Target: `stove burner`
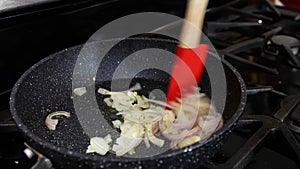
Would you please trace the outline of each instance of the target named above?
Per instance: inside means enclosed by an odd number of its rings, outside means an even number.
[[[300,68],[300,57],[299,52],[300,42],[298,39],[291,36],[283,35],[274,35],[276,36],[272,36],[267,43],[265,50],[265,52],[269,54],[277,57],[279,63],[283,61],[284,62],[288,63],[290,65],[295,67]]]
[[[276,45],[280,46],[281,45],[286,45],[291,47],[292,46],[295,44],[299,43],[299,40],[296,38],[290,36],[282,35],[277,35],[275,37],[274,35],[271,39],[271,42],[275,44]]]
[[[289,129],[297,133],[300,133],[300,121],[290,120],[292,121],[289,121],[288,125]]]
[[[295,107],[291,113],[291,114],[288,120],[288,126],[290,130],[296,133],[300,133],[300,104],[296,104],[298,105]],[[293,96],[288,96],[290,97],[286,97],[281,103],[281,106],[283,106],[289,103],[293,98]]]

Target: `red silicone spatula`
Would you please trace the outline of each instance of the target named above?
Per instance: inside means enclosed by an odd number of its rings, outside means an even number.
[[[203,22],[208,0],[188,0],[185,17],[185,21],[183,24],[178,46],[177,44],[176,53],[177,57],[176,57],[172,67],[171,76],[167,92],[166,98],[168,103],[177,99],[183,97],[187,94],[193,92],[195,86],[197,86],[200,79],[203,71],[207,53],[208,49],[208,44],[200,44],[201,33]]]

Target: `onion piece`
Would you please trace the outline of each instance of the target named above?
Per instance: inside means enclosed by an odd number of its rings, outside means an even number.
[[[86,151],[86,153],[94,153],[95,152],[91,146],[92,145],[89,145]]]
[[[160,131],[163,131],[167,129],[172,125],[175,120],[175,116],[173,112],[170,110],[165,110],[164,115],[162,119],[162,120],[159,121],[159,127]]]
[[[134,105],[134,107],[137,107],[145,109],[150,108],[150,103],[148,102],[146,97],[144,96],[137,96],[136,99],[137,97],[136,101],[137,99],[137,104]]]
[[[128,90],[132,91],[136,90],[134,91],[138,90],[141,90],[142,88],[140,84],[141,83],[137,83]]]
[[[180,148],[185,147],[194,143],[200,141],[201,138],[199,137],[201,136],[196,135],[186,138],[178,143],[176,144],[176,148]]]
[[[108,144],[112,142],[111,135],[109,134],[104,137],[105,142],[109,143]]]
[[[122,135],[116,140],[116,144],[113,145],[112,149],[116,154],[116,156],[121,156],[132,151],[136,147],[141,143],[142,139],[141,137],[130,137]]]
[[[161,133],[167,138],[172,141],[180,141],[186,137],[188,135],[189,131],[187,130],[179,131],[175,128],[169,128]]]
[[[161,147],[164,145],[165,141],[162,139],[157,138],[152,132],[153,131],[149,132],[148,131],[148,135],[150,142],[154,143],[153,144],[158,146]]]
[[[115,120],[113,121],[112,122],[113,126],[116,128],[120,128],[120,127],[122,124],[123,123],[119,120]]]
[[[129,92],[127,91],[131,92],[135,90],[139,90],[141,89],[141,85],[138,83],[136,84],[128,90],[123,91],[119,92],[113,92],[103,88],[100,88],[96,91],[99,93],[105,95],[111,95],[118,94],[126,92]]]
[[[166,103],[166,102],[161,101],[157,100],[149,99],[146,98],[148,102],[157,104],[158,105],[168,108],[172,109],[175,107],[171,105]]]
[[[108,90],[103,88],[100,88],[96,91],[99,93],[103,95],[109,95],[112,93]]]
[[[116,154],[117,156],[121,156],[125,154],[133,151],[135,147],[137,147],[141,142],[143,140],[144,130],[142,126],[142,125],[133,122],[125,121],[124,122],[120,127],[121,131],[121,134],[119,138],[117,138],[116,142],[117,143],[113,145],[112,149]]]
[[[114,92],[101,88],[97,89],[100,94],[111,96],[104,99],[105,103],[119,112],[116,114],[122,116],[124,122],[122,123],[118,120],[112,122],[115,127],[121,129],[121,135],[116,141],[112,148],[118,157],[127,153],[130,154],[135,154],[135,149],[143,140],[148,149],[150,146],[150,142],[157,146],[162,147],[166,141],[155,136],[156,132],[161,132],[163,136],[170,140],[172,149],[187,146],[205,138],[205,136],[210,135],[215,131],[222,126],[222,117],[218,115],[209,98],[202,93],[199,93],[199,88],[196,87],[194,93],[183,98],[179,98],[175,101],[167,104],[165,102],[149,99],[144,96],[140,96],[133,90],[140,90],[141,88],[140,84],[137,84],[128,90],[119,92]],[[207,124],[203,124],[204,120],[207,120]],[[212,117],[218,118],[213,121]]]
[[[147,133],[149,132],[145,132],[143,142],[144,140],[144,142],[146,146],[146,148],[150,148],[150,146],[149,137]]]
[[[87,91],[86,87],[77,87],[79,88],[75,88],[73,91],[75,95],[80,96],[85,95],[83,94],[87,93]]]
[[[218,113],[210,113],[209,115],[205,116],[203,116],[202,120],[200,120],[198,124],[199,126],[202,130],[202,134],[206,137],[208,137],[214,133],[223,123],[222,116]]]
[[[58,123],[58,119],[51,119],[55,116],[61,116],[70,117],[70,113],[65,111],[56,111],[51,113],[46,117],[45,124],[50,130],[56,130],[56,126]]]
[[[87,150],[86,153],[89,153],[96,152],[97,154],[104,155],[110,150],[110,148],[109,144],[112,140],[110,135],[108,135],[104,138],[100,137],[94,137],[90,139],[90,145],[89,145]]]

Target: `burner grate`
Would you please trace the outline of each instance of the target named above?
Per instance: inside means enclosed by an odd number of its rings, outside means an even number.
[[[289,102],[276,112],[273,117],[265,115],[244,115],[238,123],[238,127],[234,130],[232,135],[229,138],[220,152],[207,164],[202,168],[227,169],[250,169],[254,167],[261,167],[274,166],[273,158],[281,159],[276,166],[289,166],[295,168],[300,167],[300,154],[299,133],[294,133],[290,130],[287,122],[290,115],[294,113],[297,106],[300,107],[300,95],[298,95],[289,100]],[[232,147],[226,150],[226,144],[237,144],[233,150]],[[269,154],[271,156],[265,156],[265,154]],[[300,112],[295,112],[299,114]]]

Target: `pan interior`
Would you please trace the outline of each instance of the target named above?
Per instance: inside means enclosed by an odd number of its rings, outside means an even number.
[[[30,135],[30,139],[34,142],[38,138],[46,143],[36,143],[46,145],[42,148],[56,147],[63,151],[72,151],[86,156],[85,152],[89,143],[89,137],[84,130],[78,120],[74,107],[73,101],[71,97],[73,95],[72,88],[72,81],[73,69],[76,62],[77,56],[81,49],[81,45],[67,50],[62,51],[51,56],[40,62],[24,74],[16,85],[14,101],[15,110],[13,116],[20,127],[25,133]],[[161,40],[128,39],[120,43],[109,52],[106,57],[111,59],[114,55],[113,63],[118,63],[124,59],[128,55],[145,48],[159,48],[173,52],[177,43]],[[223,63],[227,84],[227,93],[225,107],[223,114],[225,125],[220,131],[225,130],[228,126],[240,105],[242,93],[241,84],[232,69]],[[139,72],[131,81],[131,86],[138,82],[142,85],[143,90],[140,94],[148,96],[153,89],[159,89],[166,92],[169,75],[164,72],[157,69],[150,69],[150,68]],[[111,81],[109,79],[117,64],[112,66],[112,60],[107,65],[105,60],[100,65],[95,84],[96,88],[103,87],[110,90]],[[71,112],[71,118],[60,118],[59,123],[55,131],[48,130],[43,122],[48,114],[58,110],[63,110]],[[205,70],[203,76],[199,85],[202,91],[209,96],[211,95],[210,80]],[[102,102],[102,96],[96,94],[99,108],[103,110],[103,113],[112,111]],[[105,116],[108,121],[119,117],[110,114]],[[102,42],[90,44],[101,48]],[[126,78],[118,80],[122,85],[122,80],[126,80]],[[109,153],[108,157],[115,156]],[[93,157],[93,154],[88,155]]]

